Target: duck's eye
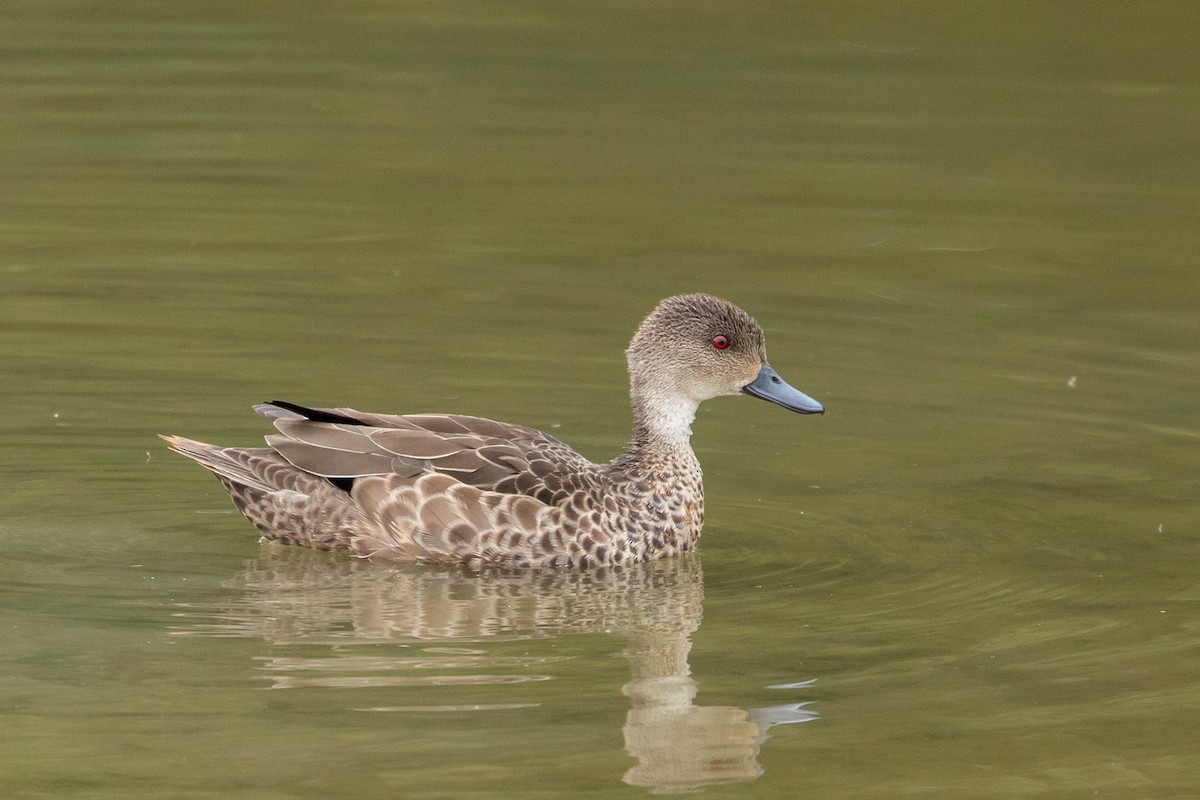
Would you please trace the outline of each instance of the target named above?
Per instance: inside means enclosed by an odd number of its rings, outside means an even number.
[[[726,336],[718,334],[712,338],[711,343],[714,348],[720,350],[724,350],[728,348],[730,343],[729,339]]]

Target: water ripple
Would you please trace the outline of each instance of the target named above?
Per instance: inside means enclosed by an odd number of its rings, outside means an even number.
[[[312,688],[361,688],[455,686],[493,686],[554,680],[552,675],[475,675],[391,676],[352,676],[318,677],[269,676],[273,682],[270,688],[277,689]]]

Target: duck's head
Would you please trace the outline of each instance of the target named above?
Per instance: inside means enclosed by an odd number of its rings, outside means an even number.
[[[725,300],[706,294],[690,294],[671,297],[660,302],[641,324],[626,352],[635,404],[651,405],[659,414],[672,406],[690,406],[689,423],[697,405],[704,400],[719,396],[744,393],[772,402],[799,413],[820,414],[825,410],[821,404],[785,382],[767,363],[763,331],[755,320],[741,308]]]

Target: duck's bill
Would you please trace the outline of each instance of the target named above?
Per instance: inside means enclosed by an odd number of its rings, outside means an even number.
[[[785,382],[769,365],[763,364],[758,377],[742,389],[744,393],[782,406],[795,412],[807,414],[824,414],[823,405]]]

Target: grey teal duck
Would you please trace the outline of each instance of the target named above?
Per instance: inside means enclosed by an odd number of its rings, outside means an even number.
[[[804,414],[823,414],[823,405],[785,383],[767,363],[763,331],[751,316],[730,302],[703,293],[665,298],[641,323],[627,350],[634,424],[633,439],[624,453],[609,463],[594,464],[557,439],[532,428],[475,417],[449,414],[383,415],[342,408],[309,408],[277,400],[254,407],[276,427],[265,448],[220,447],[175,436],[163,436],[171,448],[216,474],[238,508],[269,540],[321,549],[347,549],[361,557],[502,567],[589,566],[646,561],[695,549],[703,521],[702,472],[690,444],[691,426],[700,401],[723,395],[748,394]]]

